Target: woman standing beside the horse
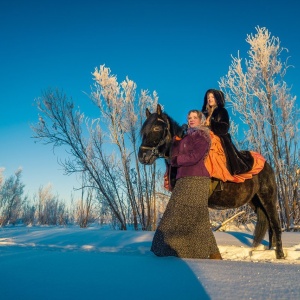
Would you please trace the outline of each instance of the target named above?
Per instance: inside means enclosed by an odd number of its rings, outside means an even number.
[[[210,180],[208,171],[205,167],[204,162],[210,148],[210,138],[208,130],[204,125],[205,119],[204,115],[198,110],[191,110],[188,114],[188,123],[189,127],[185,136],[181,139],[176,138],[173,142],[171,160],[171,165],[177,168],[176,184],[168,204],[158,227],[154,235],[152,243],[151,251],[158,256],[175,256],[183,258],[201,258],[222,259],[214,236],[210,226],[208,207],[208,197]]]
[[[232,142],[230,134],[228,132],[230,124],[229,123],[229,116],[227,111],[224,106],[225,106],[225,98],[223,92],[219,90],[214,89],[210,89],[205,92],[203,107],[202,106],[202,111],[206,117],[206,125],[210,128],[214,135],[215,135],[219,138],[224,151],[226,159],[226,165],[228,170],[231,175],[243,174],[248,172],[252,169],[254,161],[253,157],[249,151],[238,151]]]

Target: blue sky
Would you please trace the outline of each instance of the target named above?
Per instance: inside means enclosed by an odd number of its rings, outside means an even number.
[[[159,97],[159,101],[170,115],[179,122],[184,122],[188,110],[201,107],[204,93],[209,88],[217,88],[219,79],[227,73],[231,60],[231,55],[237,56],[238,50],[241,57],[246,58],[249,47],[245,40],[248,34],[256,34],[255,26],[266,27],[274,36],[279,37],[282,47],[289,48],[290,62],[295,68],[291,68],[285,78],[289,86],[293,86],[292,94],[297,96],[300,92],[299,82],[300,70],[299,4],[292,0],[282,1],[204,1],[189,0],[181,1],[138,1],[132,0],[122,1],[82,0],[72,1],[23,1],[7,0],[0,3],[0,107],[0,167],[5,167],[5,177],[11,176],[20,165],[23,169],[23,181],[29,194],[36,192],[41,185],[53,184],[53,191],[64,197],[70,196],[73,186],[80,185],[73,176],[64,176],[57,159],[64,156],[64,152],[58,150],[53,153],[51,146],[34,143],[29,125],[38,121],[38,112],[34,105],[34,99],[40,96],[42,91],[50,87],[62,88],[87,115],[94,116],[97,111],[84,92],[89,93],[93,82],[91,72],[104,63],[121,82],[127,76],[138,84],[138,89],[157,90]]]

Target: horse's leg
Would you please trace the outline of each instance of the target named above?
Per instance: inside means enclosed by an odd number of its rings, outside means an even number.
[[[270,226],[269,233],[269,242],[270,240],[269,249],[270,249],[275,245],[276,248],[276,234],[275,236],[274,232]]]
[[[284,254],[282,246],[281,233],[281,228],[278,215],[277,209],[274,203],[264,201],[260,196],[259,198],[263,206],[264,207],[257,208],[258,222],[255,229],[254,238],[254,246],[257,244],[255,239],[259,236],[259,232],[264,233],[260,229],[266,221],[269,223],[269,231],[268,229],[269,237],[269,250],[275,245],[276,249],[275,250],[277,260],[284,258]]]
[[[276,239],[277,241],[276,235],[273,229],[272,230],[272,226],[270,226],[269,231],[269,249],[272,249],[274,246],[277,247],[276,244]],[[281,236],[280,239],[281,241]],[[280,228],[279,230],[281,230]],[[277,257],[277,254],[276,255]]]
[[[279,218],[277,209],[275,205],[272,205],[275,207],[269,206],[268,209],[268,214],[270,221],[270,225],[269,240],[269,244],[270,248],[275,244],[276,249],[275,250],[277,259],[281,259],[284,258],[284,254],[282,244],[281,234],[282,234]]]
[[[282,244],[281,233],[281,228],[277,210],[276,206],[275,209],[271,206],[268,206],[267,210],[270,222],[269,239],[269,246],[270,250],[271,248],[275,243],[276,250],[275,248],[276,258],[280,259],[284,258],[284,254]]]
[[[264,170],[266,167],[266,174],[259,174],[260,184],[260,188],[257,194],[258,197],[261,202],[268,217],[270,226],[269,235],[269,248],[273,247],[274,236],[275,238],[275,244],[276,248],[275,251],[277,260],[284,258],[284,254],[282,246],[281,231],[281,227],[278,213],[276,205],[277,201],[277,188],[274,174],[270,166],[266,164]]]
[[[273,248],[274,245],[276,245],[276,238],[273,231],[271,226],[270,226],[269,230],[268,234],[269,232],[269,249]]]
[[[262,202],[256,194],[255,196],[249,204],[254,210],[256,212],[257,216],[257,222],[254,233],[253,243],[253,247],[257,247],[260,243],[264,237],[268,229],[269,245],[269,249],[271,249],[276,243],[276,238],[274,234],[274,231],[270,223],[270,219],[262,203]]]

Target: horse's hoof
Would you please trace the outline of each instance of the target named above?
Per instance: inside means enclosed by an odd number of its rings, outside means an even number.
[[[209,259],[223,260],[222,259],[222,257],[220,253],[218,252],[219,253],[210,254]]]
[[[276,258],[279,259],[284,259],[285,257],[284,253],[282,252],[278,253],[276,253]]]

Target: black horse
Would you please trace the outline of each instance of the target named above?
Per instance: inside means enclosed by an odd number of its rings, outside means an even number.
[[[276,206],[277,200],[277,188],[274,171],[266,161],[264,167],[260,173],[242,183],[224,182],[222,189],[216,189],[210,196],[208,202],[209,207],[215,209],[222,209],[237,208],[247,203],[257,213],[257,222],[254,232],[253,247],[257,247],[265,236],[267,230],[269,230],[269,250],[275,244],[276,258],[280,259],[284,258],[281,236],[281,228],[278,213]],[[140,163],[150,165],[158,158],[165,158],[167,165],[173,138],[176,135],[181,136],[183,129],[180,125],[165,113],[162,113],[161,106],[157,104],[157,113],[152,113],[146,108],[146,120],[141,129],[142,143],[139,149],[138,155]]]

